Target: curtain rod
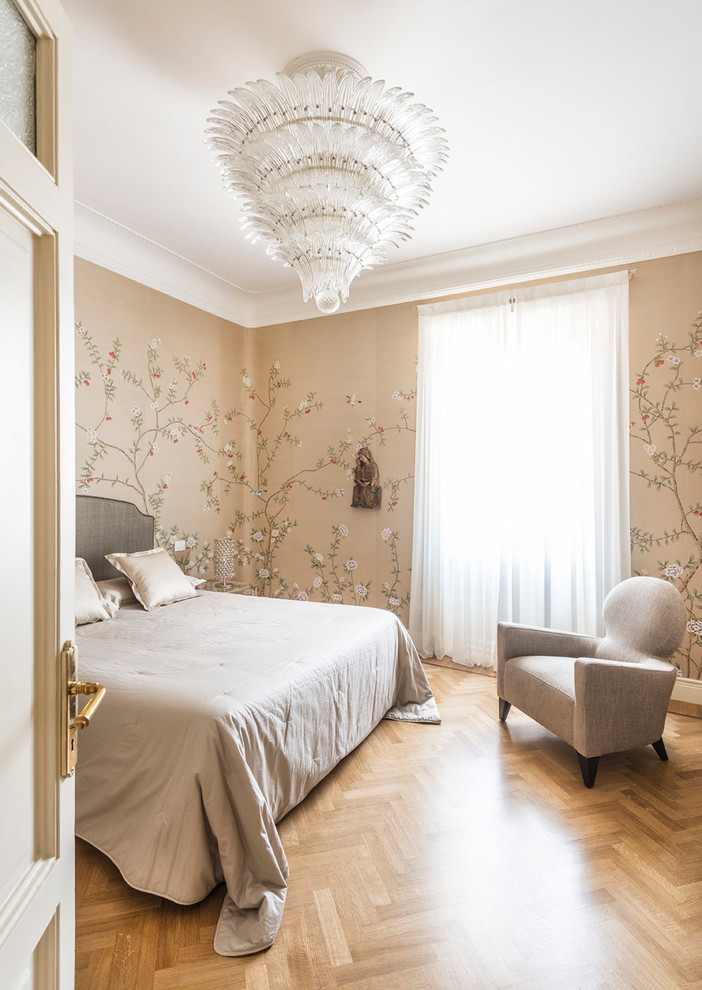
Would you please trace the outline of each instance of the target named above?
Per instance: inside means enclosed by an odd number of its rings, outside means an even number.
[[[486,287],[487,288],[501,289],[503,292],[513,288],[507,283],[502,283],[502,284]],[[618,271],[626,270],[630,281],[631,281],[638,272],[638,268],[632,268],[630,269],[622,269]],[[419,309],[419,305],[415,304],[411,309],[415,310]],[[475,290],[467,290],[470,291],[480,291],[477,289]],[[576,275],[580,273],[570,273]],[[611,274],[616,274],[616,272],[612,272]]]

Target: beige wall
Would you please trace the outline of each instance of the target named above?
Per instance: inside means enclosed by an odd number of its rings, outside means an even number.
[[[210,568],[212,538],[224,534],[225,520],[234,514],[234,494],[225,482],[229,457],[228,443],[238,452],[237,438],[230,413],[232,369],[246,363],[249,334],[245,330],[128,279],[79,259],[75,265],[77,472],[77,492],[129,500],[156,517],[160,542],[171,547],[173,539],[187,539],[188,549],[176,557],[191,573],[206,573]]]
[[[635,572],[667,577],[683,592],[688,612],[688,635],[676,659],[684,675],[700,680],[702,672],[702,426],[702,252],[638,264],[638,274],[632,282],[630,299],[631,491],[632,566]]]
[[[368,603],[388,607],[407,620],[411,555],[417,331],[417,313],[409,304],[245,331],[88,264],[77,262],[76,314],[104,351],[117,330],[129,346],[129,360],[141,362],[152,338],[162,337],[162,356],[189,351],[192,361],[207,360],[207,375],[197,382],[199,425],[213,397],[233,418],[223,426],[219,450],[229,436],[242,454],[233,490],[222,498],[220,513],[203,511],[202,477],[211,479],[189,446],[188,461],[175,460],[172,446],[158,452],[158,467],[173,469],[174,489],[161,511],[162,525],[210,539],[231,525],[239,548],[241,575],[254,579],[260,593]],[[693,382],[702,372],[701,346],[687,336],[702,304],[702,253],[640,263],[630,286],[632,464],[631,509],[634,538],[633,569],[668,576],[685,592],[693,631],[678,659],[684,673],[699,678],[701,637],[693,633],[701,616],[699,582],[701,512],[699,476],[692,469],[699,446],[693,437],[682,463],[673,465],[671,442],[659,413],[645,412],[642,404],[676,400],[682,437],[700,421],[700,392]],[[383,503],[379,510],[351,508],[355,448],[367,444],[375,455],[383,488]],[[125,389],[115,434],[130,435],[130,390]],[[87,405],[87,388],[78,388],[79,421],[84,425],[100,413]],[[675,478],[649,487],[641,470],[661,476],[675,467]],[[79,437],[79,464],[86,458],[85,434]],[[662,348],[655,342],[659,331],[670,335]],[[221,475],[231,457],[218,453]],[[653,358],[644,386],[635,384]],[[78,340],[79,369],[85,341]],[[110,494],[93,481],[90,490]],[[678,533],[667,546],[665,533]],[[665,389],[673,374],[674,391]]]
[[[272,586],[274,594],[281,576],[286,584],[281,593],[386,606],[406,618],[410,575],[414,450],[416,359],[416,313],[408,306],[341,315],[268,328],[257,333],[257,387],[263,387],[265,371],[277,362],[291,384],[279,401],[288,404],[295,417],[287,428],[279,405],[267,420],[260,441],[290,433],[295,439],[283,442],[272,467],[256,487],[268,488],[262,497],[272,518],[278,510],[280,498],[290,497],[279,517],[295,523],[280,551],[270,553],[264,563],[267,571],[280,568]],[[361,445],[372,448],[384,490],[380,509],[351,508],[356,450]],[[268,552],[270,529],[281,529],[263,517],[259,521],[265,537],[260,546]]]

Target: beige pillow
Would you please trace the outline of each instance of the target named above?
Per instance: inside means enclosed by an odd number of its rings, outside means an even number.
[[[196,591],[175,562],[162,547],[151,550],[129,554],[120,553],[106,554],[106,559],[129,580],[137,600],[149,611],[156,609],[162,605],[198,596]]]
[[[106,620],[112,618],[113,610],[103,598],[90,570],[85,560],[81,558],[75,558],[75,620],[77,625]]]
[[[103,598],[107,601],[115,604],[119,607],[136,601],[131,585],[126,577],[108,579],[97,582],[97,585]]]

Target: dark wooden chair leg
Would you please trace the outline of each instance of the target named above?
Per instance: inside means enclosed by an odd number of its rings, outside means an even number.
[[[508,715],[512,704],[508,702],[501,698],[499,700],[499,717],[500,721],[505,722]]]
[[[592,788],[594,785],[600,757],[585,757],[576,751],[583,780],[584,784],[587,788]]]
[[[653,747],[659,758],[662,762],[668,761],[668,757],[664,743],[662,737],[654,743],[652,743]]]

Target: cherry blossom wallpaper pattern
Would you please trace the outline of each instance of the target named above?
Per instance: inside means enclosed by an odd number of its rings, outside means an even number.
[[[123,361],[123,346],[119,338],[102,343],[80,322],[75,326],[79,346],[75,379],[79,462],[78,493],[108,496],[130,501],[155,517],[157,543],[168,548],[186,572],[206,574],[212,559],[211,540],[198,536],[195,511],[185,523],[175,521],[168,513],[169,496],[176,485],[185,483],[194,489],[189,494],[192,500],[198,490],[202,508],[219,510],[219,502],[209,494],[207,480],[195,481],[178,445],[188,446],[201,463],[203,475],[212,462],[218,464],[233,447],[234,440],[222,440],[222,430],[226,422],[217,399],[203,397],[207,365],[203,360],[193,361],[189,354],[163,359],[161,337],[153,337],[140,355],[129,355],[129,365]],[[186,550],[177,554],[174,549],[175,540],[185,540]]]
[[[354,436],[350,426],[322,449],[305,453],[307,416],[325,416],[326,410],[316,391],[309,391],[291,403],[287,393],[294,387],[276,359],[258,381],[243,368],[240,379],[246,391],[245,405],[229,413],[250,436],[248,466],[241,472],[234,461],[225,476],[209,477],[207,487],[214,492],[220,485],[227,494],[234,485],[243,490],[229,530],[235,539],[238,562],[253,569],[252,579],[259,595],[341,603],[381,605],[406,618],[409,601],[406,574],[400,564],[398,530],[382,522],[383,511],[350,509],[356,456],[361,447],[371,447],[377,454],[400,434],[415,434],[405,404],[414,401],[416,393],[395,391],[392,397],[401,403],[394,422],[382,426],[371,413],[364,414],[360,435]],[[293,569],[295,581],[280,563],[287,540],[298,525],[297,510],[302,492],[317,503],[313,513],[326,521],[328,535],[323,546],[305,542],[304,551],[311,573],[303,574],[298,558]],[[374,589],[373,580],[364,573],[363,555],[346,548],[353,524],[339,520],[357,518],[359,514],[371,513],[386,558],[380,588]],[[412,460],[406,474],[381,480],[384,491],[384,516],[393,514],[412,479],[413,441],[410,452]],[[356,393],[337,396],[334,420],[346,409],[358,406]],[[296,456],[285,459],[279,455],[287,449]]]
[[[635,573],[648,573],[670,581],[682,592],[687,612],[687,636],[674,660],[683,675],[696,679],[702,677],[702,585],[700,581],[702,560],[702,426],[700,422],[702,391],[702,315],[701,311],[689,328],[671,333],[660,331],[651,343],[650,355],[631,384],[632,509],[638,504],[640,491],[644,486],[656,493],[658,508],[656,530],[651,530],[634,524],[631,529],[632,563]],[[632,523],[637,514],[632,511]]]
[[[211,571],[213,535],[231,535],[235,539],[239,578],[250,580],[258,595],[387,607],[406,621],[409,603],[408,568],[400,561],[400,533],[383,520],[394,514],[412,482],[413,438],[408,447],[407,471],[383,480],[383,510],[373,513],[377,540],[383,551],[382,580],[375,585],[364,564],[366,539],[349,539],[355,526],[347,521],[361,510],[349,509],[356,453],[362,445],[377,451],[399,435],[415,433],[408,409],[415,399],[415,391],[393,391],[392,397],[398,404],[395,422],[381,426],[370,412],[363,416],[360,434],[355,439],[350,426],[322,452],[304,451],[307,416],[325,416],[325,405],[313,390],[290,400],[293,385],[276,359],[260,380],[243,368],[238,379],[242,402],[227,409],[207,391],[207,362],[188,354],[167,356],[166,335],[153,337],[139,354],[126,353],[120,338],[99,342],[97,333],[79,322],[76,326],[78,350],[76,378],[79,463],[78,491],[127,499],[155,516],[157,542],[167,548],[186,572],[204,574]],[[324,513],[328,536],[324,545],[307,543],[296,559],[284,554],[286,542],[298,523],[295,511],[296,496],[303,492],[318,503],[315,514]],[[338,396],[335,420],[361,404],[354,393]],[[198,520],[204,512],[219,517],[210,536],[203,538]],[[180,507],[187,506],[186,518],[174,519],[169,504],[176,488]],[[185,447],[198,456],[199,478],[184,462]],[[186,551],[175,553],[175,541],[185,540]],[[294,462],[279,455],[291,448],[295,453]]]
[[[82,491],[129,499],[158,515],[159,540],[172,548],[174,538],[186,538],[188,551],[177,558],[189,572],[211,573],[211,540],[232,530],[241,562],[237,577],[253,581],[262,594],[389,606],[407,621],[411,557],[417,316],[410,303],[248,331],[90,263],[76,261],[76,308],[84,323],[77,338],[78,487]],[[632,566],[634,573],[649,573],[673,582],[682,590],[688,611],[688,637],[675,659],[684,675],[701,679],[702,615],[700,604],[700,411],[702,364],[699,315],[702,252],[640,262],[630,286],[631,484]],[[380,467],[384,503],[379,511],[350,508],[355,449],[367,441]]]

